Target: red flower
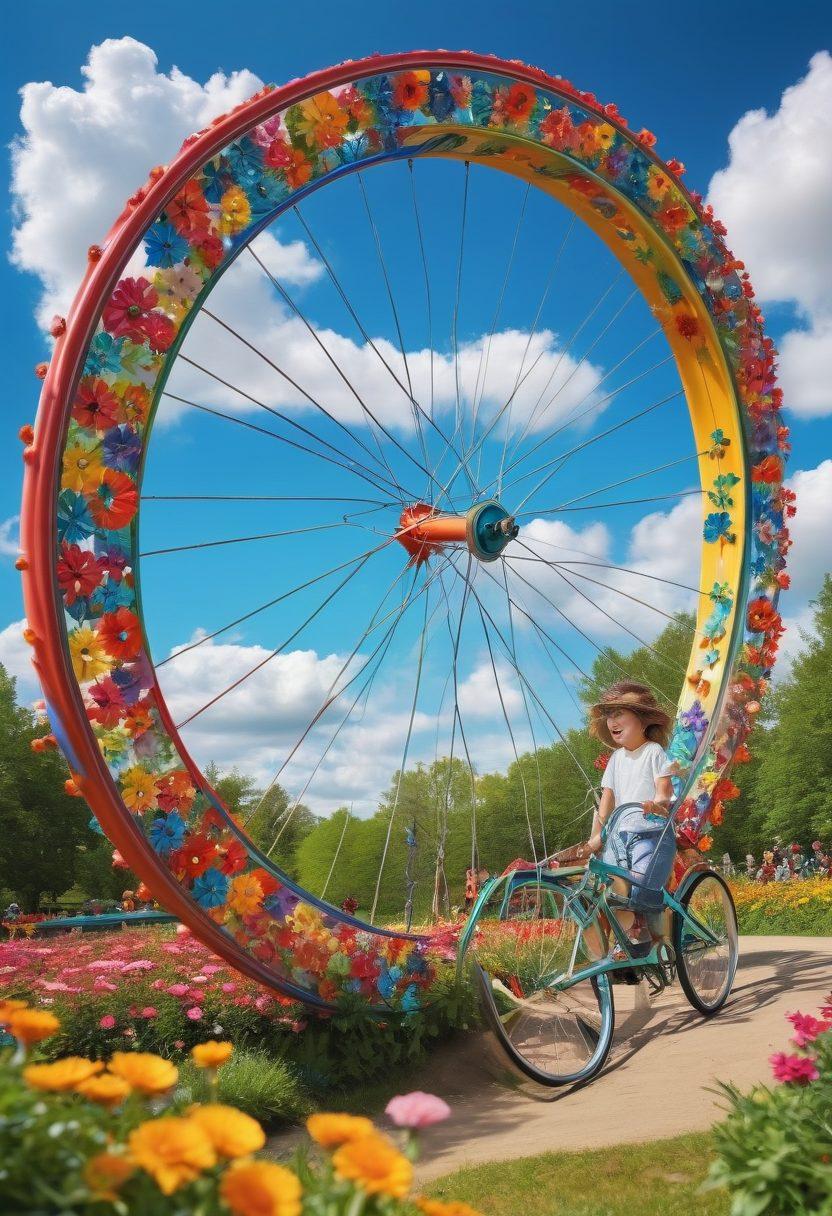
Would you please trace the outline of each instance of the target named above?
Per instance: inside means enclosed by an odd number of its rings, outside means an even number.
[[[741,792],[737,786],[728,778],[721,778],[715,785],[712,792],[712,797],[713,803],[729,801],[738,798]]]
[[[685,339],[690,340],[700,332],[699,322],[695,317],[689,314],[678,314],[675,319],[678,332]]]
[[[97,721],[107,729],[111,729],[117,725],[121,719],[124,706],[123,692],[110,676],[104,679],[89,686],[88,693],[95,703],[95,708],[90,710],[89,716],[92,720]]]
[[[100,431],[105,431],[115,426],[118,420],[119,402],[104,380],[90,377],[85,377],[80,381],[72,411],[73,418],[83,427]]]
[[[292,163],[290,149],[286,141],[281,136],[272,140],[267,149],[265,155],[266,163],[273,168],[280,169],[287,169]]]
[[[503,104],[506,115],[514,122],[519,124],[526,121],[534,108],[536,99],[534,90],[528,85],[518,82],[510,87]]]
[[[783,465],[782,458],[777,455],[769,455],[752,468],[752,482],[771,484],[779,482],[783,475]]]
[[[112,613],[105,613],[99,623],[98,632],[105,649],[113,658],[126,659],[135,657],[141,647],[141,631],[138,617],[128,609],[122,606]]]
[[[105,328],[116,337],[126,337],[139,343],[143,342],[145,337],[142,322],[150,313],[158,301],[158,294],[152,286],[144,277],[138,279],[125,278],[116,287],[103,312],[103,323]]]
[[[396,108],[414,111],[418,109],[428,101],[428,84],[427,73],[407,71],[397,75],[394,79],[393,101]]]
[[[77,546],[62,542],[57,565],[57,577],[66,605],[70,606],[80,597],[85,597],[91,594],[100,583],[102,572],[101,561],[93,554]]]
[[[153,312],[143,319],[141,330],[145,339],[154,353],[161,353],[169,349],[176,335],[176,328],[172,320],[164,314],[159,312]]]
[[[195,878],[206,871],[214,862],[217,856],[215,842],[206,835],[196,835],[186,838],[177,853],[178,871],[186,877]]]
[[[229,875],[237,873],[245,867],[248,855],[240,841],[233,837],[227,842],[221,843],[218,847],[218,867],[224,874]]]
[[[209,206],[199,185],[195,180],[189,180],[166,206],[167,216],[174,228],[185,237],[208,231],[209,223]]]
[[[762,597],[752,601],[748,606],[747,615],[747,622],[749,630],[754,633],[774,633],[778,631],[780,626],[780,617],[769,600]]]
[[[291,163],[285,170],[286,180],[290,187],[296,189],[303,185],[310,179],[312,172],[311,164],[299,149],[292,149],[290,153]]]
[[[208,233],[201,237],[196,247],[196,252],[209,270],[215,269],[220,263],[224,255],[224,249],[221,238],[212,233]]]
[[[655,134],[644,127],[637,135],[636,138],[641,145],[648,148],[654,147],[657,141]]]
[[[540,124],[540,132],[544,143],[548,146],[561,149],[570,147],[573,141],[574,127],[570,113],[566,106],[558,110],[552,110]]]
[[[121,529],[129,523],[136,513],[138,502],[137,486],[128,475],[117,470],[105,469],[100,483],[89,499],[89,508],[94,520],[99,527],[111,530]]]
[[[597,770],[601,772],[605,771],[611,757],[611,753],[606,752],[599,755],[593,762],[593,767]]]
[[[680,205],[671,205],[658,212],[656,217],[665,229],[670,232],[674,232],[684,227],[689,222],[689,216],[686,208]]]

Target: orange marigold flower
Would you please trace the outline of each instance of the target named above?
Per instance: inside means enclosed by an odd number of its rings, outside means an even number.
[[[199,233],[207,232],[209,225],[209,207],[199,183],[190,179],[165,207],[169,221],[179,233],[186,236]]]
[[[222,196],[220,202],[219,231],[224,234],[229,235],[237,233],[247,226],[251,218],[251,206],[245,193],[240,187],[232,186]]]
[[[265,1143],[265,1135],[261,1126],[255,1119],[236,1108],[221,1104],[206,1104],[192,1107],[188,1113],[190,1118],[196,1122],[207,1135],[218,1155],[228,1158],[236,1158],[248,1156],[262,1148]]]
[[[310,1135],[317,1143],[326,1148],[334,1148],[352,1140],[376,1134],[376,1129],[368,1117],[337,1113],[319,1113],[309,1117],[305,1124]]]
[[[413,1179],[413,1164],[380,1135],[375,1134],[346,1142],[332,1156],[333,1169],[338,1177],[356,1183],[369,1195],[381,1194],[403,1199],[408,1193]]]
[[[298,124],[298,129],[304,136],[308,142],[319,148],[333,148],[340,145],[349,120],[348,114],[344,111],[336,98],[330,92],[323,92],[309,99],[301,105],[301,118]]]
[[[234,878],[229,885],[226,902],[239,916],[243,917],[257,912],[262,905],[263,897],[263,890],[261,884],[252,874],[242,873]]]
[[[191,1053],[194,1062],[199,1068],[217,1069],[229,1060],[233,1052],[233,1043],[222,1041],[210,1040],[193,1047]]]
[[[152,1053],[132,1052],[115,1052],[109,1063],[110,1071],[123,1079],[135,1089],[146,1095],[154,1095],[166,1092],[176,1084],[178,1077],[178,1070],[172,1062]]]
[[[41,1041],[55,1034],[60,1028],[60,1021],[55,1015],[47,1011],[25,1008],[11,1012],[5,1020],[10,1034],[20,1042],[28,1046]]]
[[[136,484],[129,475],[118,470],[104,468],[94,491],[88,497],[88,504],[91,515],[98,526],[110,530],[122,529],[133,519],[138,508],[138,492]]]
[[[707,835],[700,836],[698,843],[699,852],[705,853],[709,851],[713,844],[713,838]]]
[[[426,104],[428,97],[428,86],[430,75],[428,71],[406,71],[395,76],[393,83],[393,104],[397,108],[414,111]]]
[[[163,1194],[169,1195],[196,1179],[202,1172],[216,1165],[216,1154],[208,1136],[192,1119],[167,1116],[143,1123],[129,1134],[128,1143],[132,1161],[153,1177]]]
[[[114,1203],[118,1200],[118,1188],[134,1173],[135,1167],[126,1157],[106,1152],[94,1156],[88,1160],[84,1169],[84,1180],[99,1200]]]
[[[101,1105],[111,1108],[117,1106],[127,1098],[132,1091],[130,1085],[123,1078],[109,1072],[105,1072],[100,1075],[89,1077],[76,1085],[76,1091],[86,1098]]]
[[[156,787],[156,780],[149,772],[140,765],[136,765],[127,770],[122,776],[122,797],[126,806],[134,813],[138,814],[149,809],[155,805]]]
[[[712,797],[715,802],[722,802],[734,800],[739,797],[741,792],[738,786],[728,778],[722,778],[713,786]]]
[[[427,1216],[481,1216],[480,1212],[462,1201],[443,1202],[422,1197],[417,1197],[414,1201],[416,1206]]]
[[[285,177],[289,186],[294,189],[298,189],[308,181],[312,174],[312,164],[300,149],[290,148],[289,153],[289,162],[285,169]]]
[[[220,1182],[220,1195],[235,1216],[300,1216],[302,1187],[299,1179],[293,1172],[280,1165],[265,1161],[237,1162],[225,1172]]]
[[[81,1083],[91,1078],[103,1070],[103,1063],[76,1056],[70,1056],[48,1064],[32,1064],[23,1069],[23,1076],[27,1083],[34,1088],[48,1092],[66,1092],[74,1089]]]

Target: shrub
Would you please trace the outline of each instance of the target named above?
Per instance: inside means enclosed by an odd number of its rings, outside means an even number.
[[[220,1069],[216,1084],[216,1100],[233,1105],[270,1127],[282,1122],[297,1122],[310,1112],[310,1103],[304,1092],[294,1068],[281,1059],[276,1059],[261,1051],[235,1051],[229,1062]],[[206,1073],[187,1061],[179,1071],[183,1082],[190,1086],[197,1101],[208,1101],[211,1089]]]
[[[787,1015],[795,1030],[791,1041],[798,1051],[776,1053],[770,1058],[777,1086],[757,1086],[747,1095],[730,1086],[721,1086],[729,1105],[728,1118],[714,1129],[714,1141],[717,1157],[711,1168],[709,1186],[726,1186],[732,1195],[732,1216],[803,1216],[832,1211],[832,1022],[797,1013]],[[823,1019],[832,1019],[832,996],[821,1010]]]
[[[740,934],[762,934],[824,936],[832,934],[832,880],[819,878],[761,884],[745,880],[734,880],[730,883],[736,906]]]

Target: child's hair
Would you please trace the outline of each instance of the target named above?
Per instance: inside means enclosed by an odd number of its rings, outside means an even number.
[[[616,709],[627,709],[636,714],[642,722],[645,736],[649,740],[666,747],[670,736],[670,716],[660,708],[650,688],[636,681],[622,680],[614,683],[602,693],[601,698],[590,710],[590,733],[609,746],[613,744],[606,726],[606,716]]]

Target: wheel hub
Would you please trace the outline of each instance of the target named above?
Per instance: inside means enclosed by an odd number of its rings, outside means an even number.
[[[402,512],[395,537],[410,555],[409,565],[419,565],[428,560],[432,554],[440,552],[449,544],[465,544],[471,553],[481,561],[490,562],[496,560],[511,540],[519,534],[519,528],[514,519],[498,501],[490,499],[473,505],[465,514],[452,515],[440,512],[430,504],[418,502],[406,507]]]

